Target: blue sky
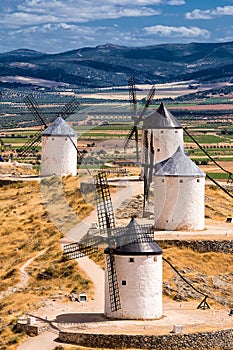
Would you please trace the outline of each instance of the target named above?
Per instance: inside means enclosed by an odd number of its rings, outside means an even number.
[[[233,41],[233,0],[121,0],[0,0],[0,53],[21,48],[26,48],[49,53],[62,52],[89,46],[95,46],[109,43],[128,46],[141,46],[175,42],[183,43],[194,42],[216,42]]]

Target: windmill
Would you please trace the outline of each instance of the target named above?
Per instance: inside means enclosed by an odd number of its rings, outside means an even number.
[[[75,109],[79,106],[79,104],[75,97],[71,98],[69,102],[65,104],[58,114],[54,116],[47,121],[47,120],[44,116],[38,104],[34,98],[32,94],[30,94],[24,98],[24,101],[27,106],[32,113],[37,123],[40,127],[40,130],[36,132],[36,134],[31,138],[17,151],[20,158],[24,158],[30,154],[32,153],[33,148],[34,148],[40,144],[41,138],[41,133],[47,128],[48,124],[52,123],[58,116],[63,117],[61,118],[66,119],[69,115],[73,113]]]
[[[99,236],[91,235],[93,236],[88,235],[79,242],[70,244],[64,246],[64,255],[70,258],[79,258],[85,254],[92,255],[96,250],[99,245],[107,244],[107,248],[105,249],[106,261],[106,284],[109,286],[106,289],[106,298],[105,305],[106,313],[110,318],[113,313],[117,317],[115,313],[119,312],[122,308],[120,296],[124,298],[124,293],[119,293],[119,288],[120,288],[118,279],[119,267],[117,272],[116,265],[116,256],[121,255],[120,251],[124,249],[123,255],[127,255],[126,250],[130,247],[131,251],[130,256],[134,255],[133,248],[140,246],[144,244],[151,249],[151,245],[155,247],[156,252],[152,254],[161,254],[161,250],[157,246],[153,239],[153,228],[149,225],[138,225],[134,219],[125,227],[116,227],[114,213],[106,175],[104,172],[99,172],[96,176],[96,188],[97,212],[100,234]],[[150,255],[152,252],[146,253]]]
[[[111,318],[128,319],[147,319],[160,318],[162,315],[162,260],[168,263],[181,278],[192,288],[205,298],[198,306],[198,308],[209,308],[206,301],[207,295],[201,292],[182,276],[176,268],[166,259],[162,257],[162,252],[160,248],[156,243],[154,239],[154,228],[149,225],[139,225],[133,217],[126,227],[116,227],[112,203],[106,176],[104,172],[96,174],[97,213],[100,231],[98,235],[89,233],[78,242],[63,246],[65,257],[75,259],[86,255],[90,256],[95,253],[99,245],[107,244],[107,248],[104,250],[106,267],[105,272],[105,315]]]
[[[145,213],[145,207],[146,203],[149,199],[150,186],[151,186],[153,177],[153,173],[155,168],[155,164],[160,162],[168,158],[173,155],[176,151],[179,146],[183,149],[183,128],[176,119],[166,107],[162,102],[156,111],[154,111],[144,118],[142,127],[143,131],[143,149],[142,166],[144,173],[144,197],[143,216]]]
[[[124,143],[124,147],[125,151],[126,149],[129,145],[129,144],[133,137],[135,138],[136,154],[136,158],[138,162],[139,160],[139,155],[138,142],[139,138],[138,127],[140,123],[144,118],[146,112],[153,99],[155,92],[155,86],[153,85],[147,95],[145,104],[138,117],[137,112],[137,104],[136,89],[135,84],[134,77],[130,77],[128,81],[129,91],[129,96],[130,104],[132,108],[132,115],[131,117],[134,123],[134,124],[129,133]]]

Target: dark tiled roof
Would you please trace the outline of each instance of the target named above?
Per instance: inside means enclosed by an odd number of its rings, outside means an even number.
[[[158,246],[154,240],[149,234],[147,235],[134,218],[132,218],[129,224],[126,226],[125,231],[125,240],[129,242],[125,244],[122,244],[116,248],[114,250],[114,254],[119,255],[131,255],[135,256],[140,255],[161,255],[162,251],[160,247]],[[131,242],[129,238],[132,234],[135,235]],[[105,253],[109,252],[105,249]]]

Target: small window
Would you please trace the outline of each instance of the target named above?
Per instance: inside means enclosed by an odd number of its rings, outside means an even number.
[[[198,184],[200,181],[200,179],[197,179]]]
[[[54,138],[51,139],[54,140]]]
[[[154,260],[153,258],[154,262],[157,262],[157,256],[154,256]]]
[[[129,258],[129,262],[132,263],[134,262],[134,258]]]
[[[161,134],[162,133],[165,131],[161,130]]]
[[[176,131],[175,129],[175,133],[178,133],[177,129]]]
[[[125,287],[126,283],[126,280],[122,280],[122,287],[124,285]]]
[[[166,180],[162,179],[162,183],[166,182],[164,181]]]
[[[67,138],[64,139],[67,140]]]
[[[183,183],[183,179],[181,179],[180,178],[179,183]]]
[[[159,149],[158,147],[157,152],[160,152],[160,148]]]

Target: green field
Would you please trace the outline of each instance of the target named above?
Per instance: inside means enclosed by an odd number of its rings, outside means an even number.
[[[211,143],[216,143],[231,142],[233,141],[232,137],[226,137],[224,136],[222,137],[214,135],[196,135],[194,136],[197,142],[202,143],[208,144]],[[184,136],[184,142],[191,143],[193,143],[193,141],[189,136],[185,135]]]
[[[229,177],[230,176],[226,173],[217,173],[207,172],[207,176],[208,174],[211,178],[216,179],[226,179],[226,181]]]

